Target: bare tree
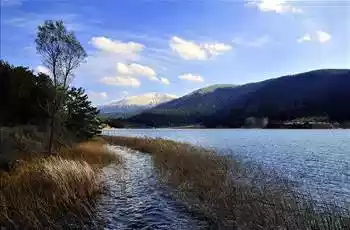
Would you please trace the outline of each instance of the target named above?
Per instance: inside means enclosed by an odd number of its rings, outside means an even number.
[[[87,55],[84,49],[80,43],[76,38],[73,32],[67,30],[64,25],[63,21],[58,21],[46,20],[43,25],[39,25],[36,40],[35,39],[37,52],[41,55],[44,66],[50,70],[51,75],[55,89],[55,97],[53,102],[47,108],[50,115],[49,134],[48,152],[51,153],[53,144],[55,124],[59,119],[59,112],[64,107],[66,99],[66,94],[69,84],[73,77],[74,70],[83,62]]]

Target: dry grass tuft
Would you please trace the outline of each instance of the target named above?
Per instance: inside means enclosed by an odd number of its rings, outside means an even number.
[[[92,165],[103,166],[104,166],[111,163],[119,162],[120,158],[114,153],[108,150],[105,145],[103,141],[98,140],[94,140],[92,141],[80,143],[76,145],[71,148],[66,148],[62,149],[59,153],[60,156],[68,159],[79,160],[83,160]]]
[[[53,156],[38,155],[31,158],[17,161],[13,168],[7,172],[0,172],[0,228],[13,229],[65,229],[69,226],[77,229],[83,225],[85,220],[92,218],[93,206],[96,196],[105,189],[100,168],[104,165],[118,161],[118,157],[105,149],[102,142],[94,141],[79,144],[71,148],[62,149],[57,155]],[[77,225],[72,227],[72,223]]]
[[[7,228],[38,228],[57,227],[52,225],[57,223],[59,217],[77,209],[77,214],[81,214],[80,211],[89,213],[89,200],[101,191],[102,187],[102,181],[98,171],[85,162],[64,159],[59,157],[50,157],[45,159],[39,159],[26,163],[9,173],[2,173],[0,176],[0,202],[2,208],[0,212],[0,224]]]
[[[203,213],[221,228],[258,229],[350,229],[349,209],[343,212],[329,207],[321,211],[317,208],[314,201],[295,192],[289,183],[257,169],[247,167],[227,157],[219,156],[214,152],[182,143],[159,139],[149,139],[125,137],[105,137],[106,141],[112,144],[124,146],[147,153],[151,153],[153,160],[161,179],[175,188],[177,197],[188,204],[190,208]]]

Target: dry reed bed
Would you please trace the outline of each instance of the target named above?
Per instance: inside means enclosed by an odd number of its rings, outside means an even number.
[[[215,152],[183,143],[160,139],[154,139],[123,137],[110,137],[106,136],[105,139],[108,143],[128,147],[146,153],[151,153],[154,164],[162,180],[175,188],[175,196],[188,204],[191,209],[202,212],[215,223],[217,228],[260,229],[350,229],[349,210],[341,211],[329,206],[321,211],[317,208],[314,201],[309,197],[305,197],[295,192],[288,182],[266,173],[261,170],[248,167],[228,157],[218,156]]]
[[[85,142],[78,144],[72,148],[65,148],[60,151],[59,152],[59,156],[69,159],[76,160],[83,160],[90,164],[94,166],[101,167],[111,163],[112,162],[119,162],[120,158],[115,153],[111,152],[106,148],[105,143],[103,139],[96,139],[91,141]]]
[[[118,160],[115,154],[107,152],[104,148],[103,143],[94,141],[80,144],[70,149],[62,149],[59,154],[52,156],[37,156],[31,159],[22,160],[9,172],[0,172],[0,225],[8,229],[66,229],[70,224],[75,222],[76,227],[91,216],[91,214],[95,198],[104,188],[103,183],[103,179],[100,173],[101,166]]]

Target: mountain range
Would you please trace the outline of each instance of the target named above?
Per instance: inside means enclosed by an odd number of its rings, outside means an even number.
[[[127,119],[127,122],[154,127],[163,127],[180,126],[198,124],[208,127],[216,127],[220,126],[235,127],[242,127],[248,119],[252,117],[259,118],[268,118],[270,123],[288,121],[295,119],[307,117],[326,117],[327,120],[337,122],[350,121],[350,69],[322,69],[298,74],[285,76],[254,83],[237,86],[238,85],[214,85],[206,88],[200,89],[182,97],[155,106]]]
[[[148,93],[146,94],[140,95],[127,97],[121,100],[116,101],[97,107],[100,111],[100,115],[106,117],[122,118],[126,118],[140,113],[147,109],[149,109],[161,104],[177,98],[175,95],[168,94],[152,93]]]

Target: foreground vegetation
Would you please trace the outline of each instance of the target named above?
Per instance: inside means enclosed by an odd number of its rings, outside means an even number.
[[[350,229],[350,217],[349,210],[342,210],[328,204],[321,208],[310,198],[297,193],[287,182],[262,170],[258,170],[238,162],[229,157],[218,156],[215,152],[187,144],[160,139],[148,139],[125,137],[111,137],[107,136],[103,138],[111,144],[124,146],[147,153],[151,153],[153,161],[161,180],[175,188],[175,196],[182,201],[186,202],[191,209],[205,214],[218,228],[227,228],[238,227],[238,229]]]
[[[57,154],[49,156],[42,155],[42,154],[21,160],[17,160],[15,165],[8,172],[0,171],[0,226],[9,229],[55,229],[80,228],[93,218],[93,208],[95,199],[104,189],[103,179],[101,173],[101,167],[106,164],[119,161],[117,157],[114,153],[108,152],[104,147],[104,143],[99,141],[92,141],[79,144],[71,148],[64,148],[59,150]]]
[[[71,86],[74,72],[86,58],[85,50],[72,32],[67,29],[62,21],[53,21],[49,20],[38,26],[37,35],[35,41],[37,52],[42,57],[42,65],[46,67],[47,73],[36,73],[28,68],[20,66],[16,67],[9,64],[5,61],[0,60],[0,209],[0,229],[53,229],[82,228],[85,221],[92,217],[93,204],[98,194],[104,190],[103,179],[100,173],[102,166],[118,160],[115,154],[107,152],[102,141],[88,141],[101,132],[101,122],[97,117],[98,111],[90,102],[84,89]]]

